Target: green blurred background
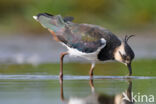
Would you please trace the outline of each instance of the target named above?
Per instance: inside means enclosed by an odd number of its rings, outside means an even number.
[[[2,33],[30,33],[34,34],[39,33],[44,33],[47,31],[41,27],[37,22],[33,20],[32,16],[42,12],[46,12],[52,14],[60,14],[63,16],[71,16],[75,17],[75,18],[74,22],[83,23],[87,23],[100,25],[114,31],[124,30],[127,31],[133,31],[147,30],[154,31],[154,28],[156,24],[156,1],[154,0],[0,0],[0,32],[2,36]]]

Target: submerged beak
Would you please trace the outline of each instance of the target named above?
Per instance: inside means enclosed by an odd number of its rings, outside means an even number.
[[[129,76],[133,75],[132,74],[132,72],[131,63],[128,63],[127,65],[129,72]]]

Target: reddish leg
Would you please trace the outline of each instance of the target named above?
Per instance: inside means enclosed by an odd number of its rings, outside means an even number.
[[[60,59],[60,77],[62,80],[63,76],[63,60],[64,56],[68,54],[68,52],[63,52],[62,54],[61,52]]]
[[[94,79],[90,79],[89,83],[91,88],[92,93],[96,92],[95,91],[93,80]]]
[[[62,101],[64,101],[64,97],[63,88],[63,79],[60,79],[60,97]]]
[[[93,72],[95,65],[95,63],[92,63],[89,73],[91,80],[93,76]]]

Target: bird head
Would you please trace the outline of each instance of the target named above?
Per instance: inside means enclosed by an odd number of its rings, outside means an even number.
[[[135,35],[131,35],[129,36],[125,36],[124,40],[122,41],[120,46],[119,46],[115,49],[114,56],[115,60],[125,64],[128,68],[130,72],[129,75],[131,75],[132,74],[131,63],[135,56],[134,52],[133,51],[129,45],[128,42],[129,39]]]

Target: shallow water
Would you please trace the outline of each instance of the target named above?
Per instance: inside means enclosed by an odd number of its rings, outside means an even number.
[[[121,103],[114,103],[114,101],[119,102],[125,102],[121,99],[123,98],[122,96],[124,92],[128,95],[128,94],[132,93],[138,96],[138,97],[134,98],[138,101],[139,97],[143,95],[147,95],[147,100],[146,98],[142,99],[140,103],[135,101],[135,104],[142,104],[146,102],[146,100],[148,104],[155,104],[155,102],[151,103],[149,103],[150,95],[156,96],[156,88],[155,90],[156,83],[156,79],[134,79],[130,80],[122,79],[94,79],[93,83],[89,85],[89,80],[85,78],[85,80],[81,79],[78,78],[73,80],[67,79],[64,80],[62,85],[56,77],[56,79],[50,78],[52,79],[47,79],[41,80],[42,78],[37,80],[33,77],[29,79],[22,79],[17,77],[16,79],[10,79],[12,78],[6,79],[0,79],[0,98],[1,104],[63,104],[61,103],[70,104],[123,104]],[[131,104],[129,103],[124,103],[127,104]],[[92,84],[94,84],[94,88],[93,86]],[[100,103],[97,102],[102,102]]]
[[[63,82],[59,79],[58,75],[59,71],[59,64],[42,64],[35,66],[28,64],[6,64],[0,65],[0,104],[155,104],[156,102],[156,88],[155,90],[156,82],[156,73],[155,69],[156,65],[156,60],[139,60],[133,62],[133,76],[129,77],[124,76],[128,73],[127,68],[123,65],[119,63],[113,63],[97,64],[95,68],[93,80],[90,80],[88,73],[90,65],[88,64],[69,63],[64,64],[64,78]],[[133,103],[131,103],[123,99],[124,96],[128,96],[128,98],[135,98]],[[153,99],[151,98],[153,95]]]

